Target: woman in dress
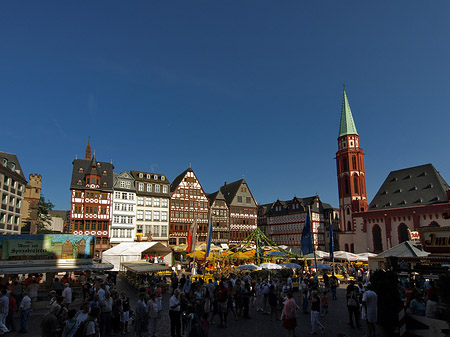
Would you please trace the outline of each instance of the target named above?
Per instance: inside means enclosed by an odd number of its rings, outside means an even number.
[[[287,337],[290,337],[295,336],[295,327],[297,326],[296,317],[297,305],[293,297],[293,296],[292,292],[288,292],[282,315],[283,325],[284,328],[287,329]]]

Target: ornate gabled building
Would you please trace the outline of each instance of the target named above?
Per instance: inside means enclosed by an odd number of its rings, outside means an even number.
[[[85,154],[85,159],[75,159],[73,162],[73,168],[70,187],[71,197],[71,213],[70,217],[72,234],[85,235],[96,235],[95,250],[95,254],[100,258],[103,251],[110,248],[109,238],[110,238],[112,196],[113,188],[113,171],[114,167],[112,163],[100,162],[96,160],[95,155],[91,157],[90,139]]]
[[[229,212],[227,204],[225,198],[220,190],[214,193],[208,194],[209,203],[210,207],[210,212],[212,220],[212,225],[211,242],[217,245],[229,243]]]
[[[256,229],[257,225],[257,203],[250,191],[250,190],[244,178],[231,183],[225,183],[220,189],[226,201],[229,211],[230,234],[229,239],[230,243],[236,243],[246,238],[250,233]]]
[[[342,242],[344,249],[350,251],[363,252],[369,250],[375,254],[391,248],[398,244],[411,239],[411,233],[425,227],[441,227],[450,226],[450,187],[431,163],[390,172],[386,179],[370,204],[367,211],[354,213],[353,220],[355,227],[355,233],[350,242]]]
[[[160,242],[167,245],[168,241],[169,217],[170,183],[165,175],[147,172],[131,170],[131,173],[135,180],[136,188],[136,224],[138,236],[142,235],[142,240],[147,240]]]
[[[0,234],[20,234],[21,232],[22,215],[21,211],[25,188],[27,183],[18,159],[15,154],[0,152]]]
[[[197,220],[197,242],[205,242],[207,234],[208,228],[209,201],[200,183],[192,169],[188,168],[174,179],[170,187],[170,215],[169,238],[169,245],[176,245],[186,243],[189,228],[194,221]]]
[[[113,187],[114,191],[113,196],[112,217],[112,221],[110,235],[111,235],[110,240],[111,245],[115,245],[124,242],[133,242],[136,236],[136,194],[135,181],[131,174],[127,171],[125,171],[119,174],[114,172],[114,182]]]
[[[324,251],[328,249],[329,225],[330,221],[335,221],[338,216],[338,212],[334,210],[332,206],[326,203],[322,203],[318,195],[313,197],[301,198],[295,197],[291,200],[285,201],[278,200],[271,204],[259,206],[258,219],[262,218],[266,220],[265,230],[267,235],[275,244],[296,247],[301,247],[301,237],[304,226],[307,213],[311,212],[312,229],[315,249]]]

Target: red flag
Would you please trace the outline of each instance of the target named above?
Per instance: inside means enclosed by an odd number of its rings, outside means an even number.
[[[191,252],[194,250],[196,237],[197,227],[197,221],[195,220],[190,227],[188,234],[187,241],[187,245],[186,252]]]

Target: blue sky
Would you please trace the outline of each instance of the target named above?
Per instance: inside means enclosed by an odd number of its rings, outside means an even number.
[[[263,203],[319,194],[322,200],[338,208],[338,197],[335,158],[344,81],[365,157],[368,198],[370,202],[390,171],[431,162],[446,180],[450,182],[450,160],[447,140],[450,121],[450,1],[218,1],[11,1],[0,2],[0,108],[2,119],[0,150],[17,154],[25,174],[40,173],[43,177],[42,194],[55,204],[55,209],[69,209],[69,188],[73,159],[83,157],[88,137],[99,161],[113,161],[116,173],[132,169],[162,173],[172,180],[191,164],[206,192],[213,192],[226,181],[230,182],[245,177],[256,200]]]

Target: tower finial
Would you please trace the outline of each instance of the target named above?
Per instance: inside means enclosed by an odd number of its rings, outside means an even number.
[[[88,144],[86,148],[85,155],[85,160],[91,160],[91,154],[90,139],[90,135],[88,138]]]
[[[191,161],[189,164],[189,168],[191,168]]]

